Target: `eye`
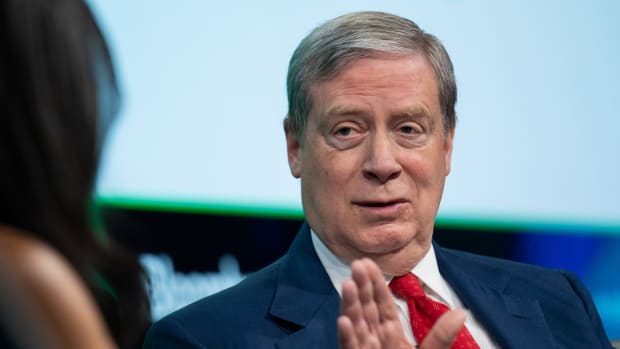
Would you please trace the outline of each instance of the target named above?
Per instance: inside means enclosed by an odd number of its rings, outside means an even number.
[[[336,129],[334,133],[338,136],[350,136],[353,132],[353,128],[351,127],[341,127],[337,129]]]
[[[420,123],[411,121],[407,121],[402,123],[397,126],[395,133],[400,144],[407,147],[415,147],[423,145],[428,135],[427,129]]]
[[[408,134],[411,134],[415,132],[415,129],[411,126],[404,126],[400,128],[401,132]]]
[[[347,121],[335,125],[327,135],[327,142],[335,148],[340,150],[349,149],[356,146],[363,140],[366,130],[362,124],[354,122]]]
[[[362,126],[360,124],[353,122],[341,122],[333,127],[332,131],[332,135],[338,138],[348,138],[355,137],[363,132]]]
[[[407,135],[413,135],[423,133],[423,129],[420,125],[411,123],[407,123],[400,126],[399,129],[400,132]]]

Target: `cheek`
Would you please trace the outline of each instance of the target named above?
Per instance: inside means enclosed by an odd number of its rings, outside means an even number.
[[[437,166],[433,166],[429,159],[422,154],[418,154],[418,156],[408,158],[406,162],[403,167],[406,168],[408,175],[415,186],[420,187],[426,187],[432,185],[436,180]]]
[[[333,178],[334,176],[332,167],[335,166],[326,157],[319,154],[308,152],[305,155],[301,171],[303,198],[307,199],[315,209],[318,209],[325,204],[322,202],[329,202],[329,195],[335,185]]]
[[[344,153],[336,151],[324,151],[311,154],[306,158],[310,160],[306,175],[312,177],[312,181],[316,184],[315,190],[320,191],[343,190],[354,180],[357,173],[361,171],[361,165],[358,163],[356,155],[350,152]]]
[[[443,182],[449,171],[449,163],[450,155],[441,147],[438,144],[437,146],[432,148],[432,149],[425,157],[426,170],[429,176],[433,178],[437,181]]]
[[[426,202],[434,206],[436,200],[440,199],[442,194],[445,180],[446,172],[444,157],[433,154],[435,156],[420,156],[409,158],[407,162],[404,166],[406,168],[409,186],[412,190],[411,192],[417,199],[418,204]]]
[[[350,200],[358,188],[356,178],[356,173],[361,173],[360,166],[355,163],[355,156],[335,153],[324,152],[320,154],[307,154],[313,157],[307,157],[310,161],[305,162],[302,171],[302,197],[308,219],[315,218],[314,222],[318,229],[318,224],[332,226],[337,225],[344,220],[350,220]]]

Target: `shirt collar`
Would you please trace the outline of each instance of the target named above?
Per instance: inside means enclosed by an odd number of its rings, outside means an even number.
[[[344,281],[351,278],[351,270],[350,265],[344,263],[330,251],[318,237],[315,232],[311,228],[311,239],[315,250],[333,285],[342,298],[342,285]]]
[[[429,296],[433,296],[445,304],[446,304],[452,308],[456,305],[451,293],[448,285],[444,278],[440,274],[433,246],[432,243],[426,254],[411,271],[415,275],[417,276],[421,283],[424,290]]]
[[[431,246],[426,254],[411,271],[419,278],[426,293],[437,298],[444,303],[451,307],[456,306],[456,302],[451,295],[449,287],[447,283],[440,274],[433,246]],[[340,296],[342,296],[342,285],[344,281],[351,278],[351,272],[350,265],[345,263],[330,251],[311,228],[311,237],[314,248],[333,285],[336,289]],[[386,284],[391,280],[392,276],[386,276]]]

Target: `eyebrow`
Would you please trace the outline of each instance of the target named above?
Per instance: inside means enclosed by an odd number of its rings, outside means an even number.
[[[435,126],[435,120],[431,116],[429,109],[421,105],[416,105],[391,113],[398,118],[405,119],[428,119],[429,123],[430,131],[434,130]],[[356,105],[346,104],[344,105],[337,105],[329,109],[325,114],[328,118],[351,115],[360,115],[369,113],[364,109]]]
[[[429,120],[430,131],[434,130],[435,124],[435,119],[431,115],[430,111],[426,107],[419,105],[414,106],[398,112],[399,117],[403,118],[414,119],[423,119],[425,118]]]
[[[417,118],[426,117],[430,117],[430,113],[428,109],[422,106],[418,105],[411,107],[399,112],[399,114],[405,115],[411,117]]]

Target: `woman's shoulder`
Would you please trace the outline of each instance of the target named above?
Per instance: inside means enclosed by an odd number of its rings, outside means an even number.
[[[69,266],[65,259],[52,247],[46,243],[38,239],[28,232],[14,227],[4,225],[0,225],[0,267],[3,273],[7,273],[6,276],[15,275],[21,276],[19,280],[14,280],[26,283],[47,283],[49,279],[57,280],[57,276],[66,277],[71,274]],[[60,271],[59,275],[53,274]]]
[[[83,283],[64,256],[53,247],[24,230],[0,224],[0,274],[15,287],[22,288],[27,288],[28,293],[40,294],[42,296],[60,295],[75,289],[75,292],[86,291]]]
[[[4,317],[10,317],[10,321],[1,321],[5,324],[12,323],[11,333],[15,334],[19,341],[25,341],[26,347],[36,347],[40,338],[46,338],[44,344],[57,343],[58,347],[77,348],[86,343],[88,347],[113,348],[114,346],[93,298],[84,283],[63,255],[50,245],[27,232],[10,226],[0,225],[0,277],[3,281],[3,287],[0,293],[0,308]]]

